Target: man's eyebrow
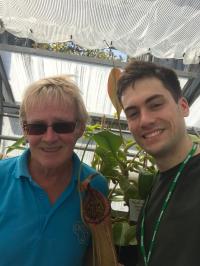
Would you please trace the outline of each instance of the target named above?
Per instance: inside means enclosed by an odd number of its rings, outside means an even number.
[[[145,100],[145,103],[148,103],[156,99],[163,99],[164,98],[162,94],[156,94],[150,97]]]
[[[129,106],[126,108],[124,110],[125,113],[131,110],[137,109],[137,106],[132,105],[130,106]]]
[[[157,95],[153,95],[148,98],[145,100],[145,104],[147,104],[152,101],[158,99],[163,99],[164,98],[162,94],[155,94]],[[124,109],[125,112],[131,110],[139,108],[137,107],[139,106],[132,104],[134,105],[131,105]]]

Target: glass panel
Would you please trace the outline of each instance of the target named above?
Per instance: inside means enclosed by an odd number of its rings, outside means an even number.
[[[200,117],[199,113],[200,107],[200,95],[191,106],[190,109],[190,113],[188,117],[186,119],[185,117],[186,124],[187,126],[194,127],[199,127],[200,129]]]

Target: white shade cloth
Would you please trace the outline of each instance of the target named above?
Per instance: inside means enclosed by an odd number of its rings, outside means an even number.
[[[159,58],[184,58],[184,64],[199,63],[200,49],[200,0],[30,0],[0,0],[0,17],[4,24],[5,29],[11,33],[19,37],[29,38],[37,42],[58,42],[70,40],[72,35],[73,41],[86,48],[105,48],[105,40],[119,50],[124,52],[133,57],[147,53],[149,51],[155,56]]]

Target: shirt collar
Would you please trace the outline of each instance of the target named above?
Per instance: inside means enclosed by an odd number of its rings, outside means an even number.
[[[23,177],[30,179],[28,180],[32,180],[32,178],[28,168],[28,161],[31,154],[30,153],[30,149],[28,148],[18,157],[17,162],[17,170],[18,176],[17,174],[16,178],[25,178]],[[82,172],[80,168],[82,164],[81,163],[79,158],[74,152],[72,157],[73,165],[73,171],[72,175],[74,179],[74,181],[77,181],[80,174],[79,172]]]
[[[20,178],[25,178],[23,177],[30,179],[30,180],[32,179],[28,168],[28,161],[30,154],[30,149],[26,149],[17,159],[17,171],[18,175],[15,177],[19,179]]]

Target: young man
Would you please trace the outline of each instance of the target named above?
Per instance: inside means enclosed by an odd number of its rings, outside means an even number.
[[[141,147],[148,153],[154,157],[159,171],[156,181],[141,213],[138,223],[139,266],[198,266],[200,263],[199,252],[200,216],[200,199],[199,195],[200,189],[200,157],[198,147],[193,143],[187,133],[184,117],[188,116],[189,112],[188,102],[183,97],[178,79],[174,71],[148,62],[135,61],[128,64],[121,76],[118,82],[118,98],[122,105],[127,118],[129,128],[134,138]]]

